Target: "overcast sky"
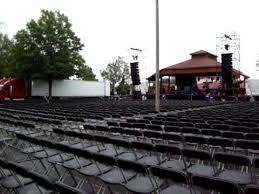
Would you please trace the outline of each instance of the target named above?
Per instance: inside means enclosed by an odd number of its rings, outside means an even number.
[[[12,37],[19,30],[25,27],[26,23],[32,19],[37,19],[40,15],[40,10],[44,9],[53,10],[57,10],[67,15],[72,24],[73,29],[85,45],[84,49],[82,53],[88,65],[92,67],[98,78],[100,78],[100,70],[105,68],[108,63],[116,59],[119,55],[127,58],[129,54],[129,48],[134,47],[144,50],[141,54],[140,73],[142,78],[146,77],[155,72],[155,0],[44,0],[0,0],[0,21],[5,23],[0,30]],[[259,5],[259,0],[167,0],[160,0],[160,67],[166,67],[190,58],[189,53],[202,49],[216,54],[216,34],[235,30],[241,36],[241,71],[254,78],[259,78],[259,70],[256,74],[255,68],[256,54],[259,54],[259,13],[258,9]]]

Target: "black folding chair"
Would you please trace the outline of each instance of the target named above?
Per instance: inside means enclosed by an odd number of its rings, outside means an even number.
[[[214,156],[214,161],[218,163],[220,171],[220,173],[216,176],[218,177],[235,183],[241,185],[246,185],[253,182],[253,177],[251,169],[251,162],[249,158],[245,156],[240,155],[230,154],[220,152],[216,152]]]
[[[219,179],[214,177],[210,177],[198,175],[196,175],[192,177],[192,181],[194,193],[200,193],[198,192],[205,193],[210,193],[213,191],[216,193],[220,192],[222,194],[239,194],[241,193],[238,187],[235,183],[225,180]]]
[[[187,168],[185,161],[182,158],[182,153],[180,148],[176,146],[169,145],[163,144],[156,144],[156,149],[159,154],[161,154],[160,157],[160,166],[167,168],[171,168],[176,170],[180,170],[181,171]]]
[[[157,189],[158,193],[163,194],[179,193],[184,194],[192,194],[191,189],[188,185],[188,182],[187,177],[183,172],[165,168],[161,167],[157,167],[153,166],[150,170],[153,176],[158,177],[163,180],[164,180],[164,183],[162,187],[160,187],[156,184]]]
[[[120,168],[126,170],[132,171],[137,173],[137,175],[133,178],[124,183],[124,188],[125,186],[126,190],[132,193],[136,193],[149,194],[155,191],[156,191],[157,187],[159,187],[162,185],[163,181],[159,179],[154,180],[154,179],[150,174],[147,168],[142,164],[136,162],[125,160],[118,159],[117,161]]]

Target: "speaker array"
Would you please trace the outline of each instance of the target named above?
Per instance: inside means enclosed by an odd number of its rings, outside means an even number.
[[[132,84],[135,85],[140,85],[140,81],[139,70],[139,63],[137,62],[133,62],[135,63],[130,63],[131,72]]]
[[[232,53],[226,53],[228,54],[223,54],[221,55],[222,63],[222,77],[223,83],[224,85],[226,90],[231,90],[233,86],[233,74],[232,57]]]

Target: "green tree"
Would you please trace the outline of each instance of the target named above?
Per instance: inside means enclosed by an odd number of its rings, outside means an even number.
[[[36,21],[32,20],[27,24],[25,29],[18,31],[15,37],[15,47],[14,51],[15,65],[15,72],[17,76],[26,79],[41,79],[49,81],[49,96],[51,99],[52,80],[57,79],[65,79],[76,74],[78,69],[82,68],[84,61],[79,52],[82,50],[83,46],[79,39],[71,29],[71,23],[69,23],[67,16],[58,12],[43,10],[41,12],[41,17]]]
[[[7,77],[12,75],[12,69],[11,71],[12,65],[11,67],[12,61],[12,55],[13,43],[8,37],[8,36],[1,33],[0,34],[0,77]]]
[[[97,79],[96,80],[96,76],[93,72],[91,67],[84,65],[80,65],[76,71],[76,75],[77,77],[82,79],[83,80],[96,81]]]
[[[129,82],[130,75],[129,71],[129,67],[127,63],[124,61],[122,57],[118,57],[114,62],[108,64],[106,68],[106,69],[100,71],[101,75],[103,78],[109,80],[111,84],[111,88],[114,92],[115,87],[121,82],[123,82],[122,85]]]

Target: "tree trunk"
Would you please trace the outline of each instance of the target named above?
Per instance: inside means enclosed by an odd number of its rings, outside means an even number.
[[[53,99],[52,98],[52,80],[49,80],[49,100]]]
[[[28,96],[28,83],[26,79],[22,80],[24,81],[25,89],[25,93],[24,98],[27,98]]]

